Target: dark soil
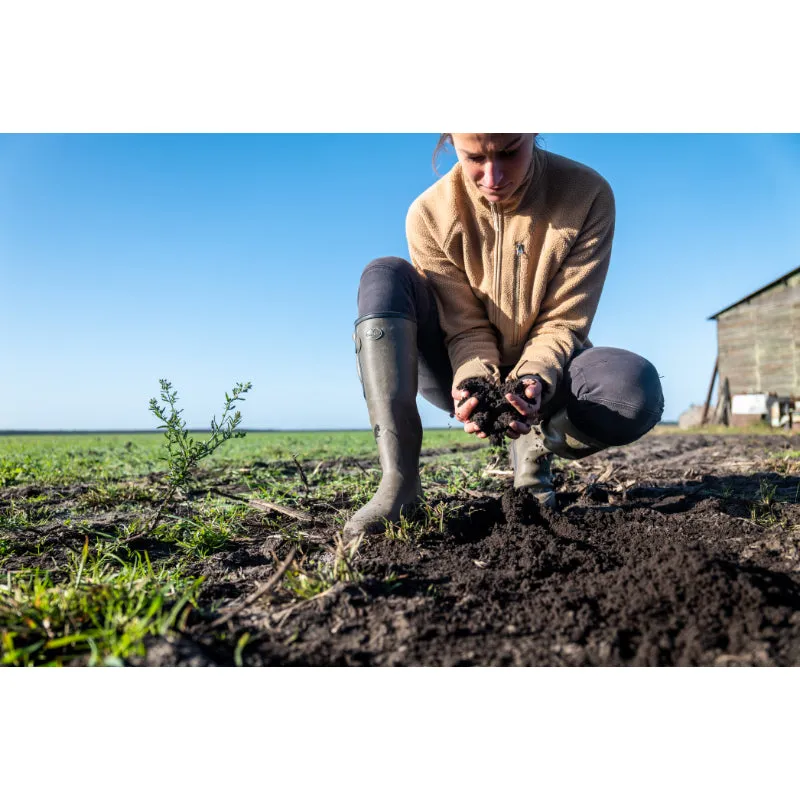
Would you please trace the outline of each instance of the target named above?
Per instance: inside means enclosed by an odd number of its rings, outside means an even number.
[[[651,436],[626,448],[616,448],[556,470],[560,510],[544,510],[523,490],[460,498],[442,531],[408,543],[378,535],[362,543],[356,562],[365,577],[361,583],[339,585],[316,599],[298,602],[275,596],[271,604],[243,612],[224,643],[197,634],[192,645],[179,643],[164,663],[180,663],[184,651],[188,663],[230,664],[233,645],[245,630],[252,636],[242,658],[247,665],[800,665],[800,485],[796,462],[766,457],[780,448],[798,448],[800,437]],[[263,566],[265,577],[275,568]]]
[[[515,421],[524,421],[525,417],[521,414],[504,398],[509,393],[524,397],[525,383],[521,380],[510,380],[498,386],[482,378],[468,378],[460,383],[457,389],[470,392],[468,397],[458,403],[461,405],[472,397],[478,398],[478,406],[469,419],[478,425],[482,432],[487,433],[492,445],[499,446],[503,444],[508,426]]]

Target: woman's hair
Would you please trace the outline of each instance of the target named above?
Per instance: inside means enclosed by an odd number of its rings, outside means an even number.
[[[432,155],[432,166],[434,171],[438,176],[437,161],[439,156],[446,147],[448,145],[453,146],[452,133],[442,133],[440,135]],[[542,142],[541,138],[538,134],[534,139],[534,153],[537,148],[541,149]]]
[[[438,176],[437,161],[438,157],[440,154],[448,144],[452,146],[453,142],[451,133],[442,133],[440,135],[432,155],[432,166],[434,171]]]

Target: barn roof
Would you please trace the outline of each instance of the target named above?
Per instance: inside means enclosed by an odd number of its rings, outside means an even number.
[[[800,272],[800,265],[770,283],[762,287],[743,298],[717,312],[706,319],[711,320],[715,319],[723,313],[742,303],[746,302],[763,292],[787,280],[794,275]]]

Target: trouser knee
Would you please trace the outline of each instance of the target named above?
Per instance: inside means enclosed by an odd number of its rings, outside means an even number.
[[[383,257],[371,261],[363,270],[358,291],[358,321],[381,317],[403,317],[417,323],[418,369],[418,388],[421,395],[435,406],[451,412],[453,403],[450,391],[452,372],[439,320],[435,296],[427,280],[406,260],[395,257]]]
[[[593,439],[610,446],[626,445],[638,439],[659,423],[663,413],[664,401],[660,379],[654,366],[646,359],[632,352],[616,348],[593,347],[579,353],[570,363],[567,371],[568,395],[566,410],[571,422]]]
[[[363,270],[358,289],[358,318],[374,315],[404,316],[416,322],[419,300],[416,284],[418,277],[412,265],[406,260],[396,257],[383,257],[371,261]]]

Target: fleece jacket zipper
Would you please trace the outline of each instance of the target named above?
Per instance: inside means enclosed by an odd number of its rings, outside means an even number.
[[[495,203],[490,203],[496,237],[495,241],[494,266],[494,292],[496,312],[495,317],[495,326],[500,328],[501,322],[501,280],[502,258],[502,244],[503,224],[502,214],[499,212]]]
[[[515,245],[513,288],[512,343],[514,345],[518,344],[518,332],[519,292],[519,274],[521,267],[522,256],[525,255],[524,243],[518,241]]]

